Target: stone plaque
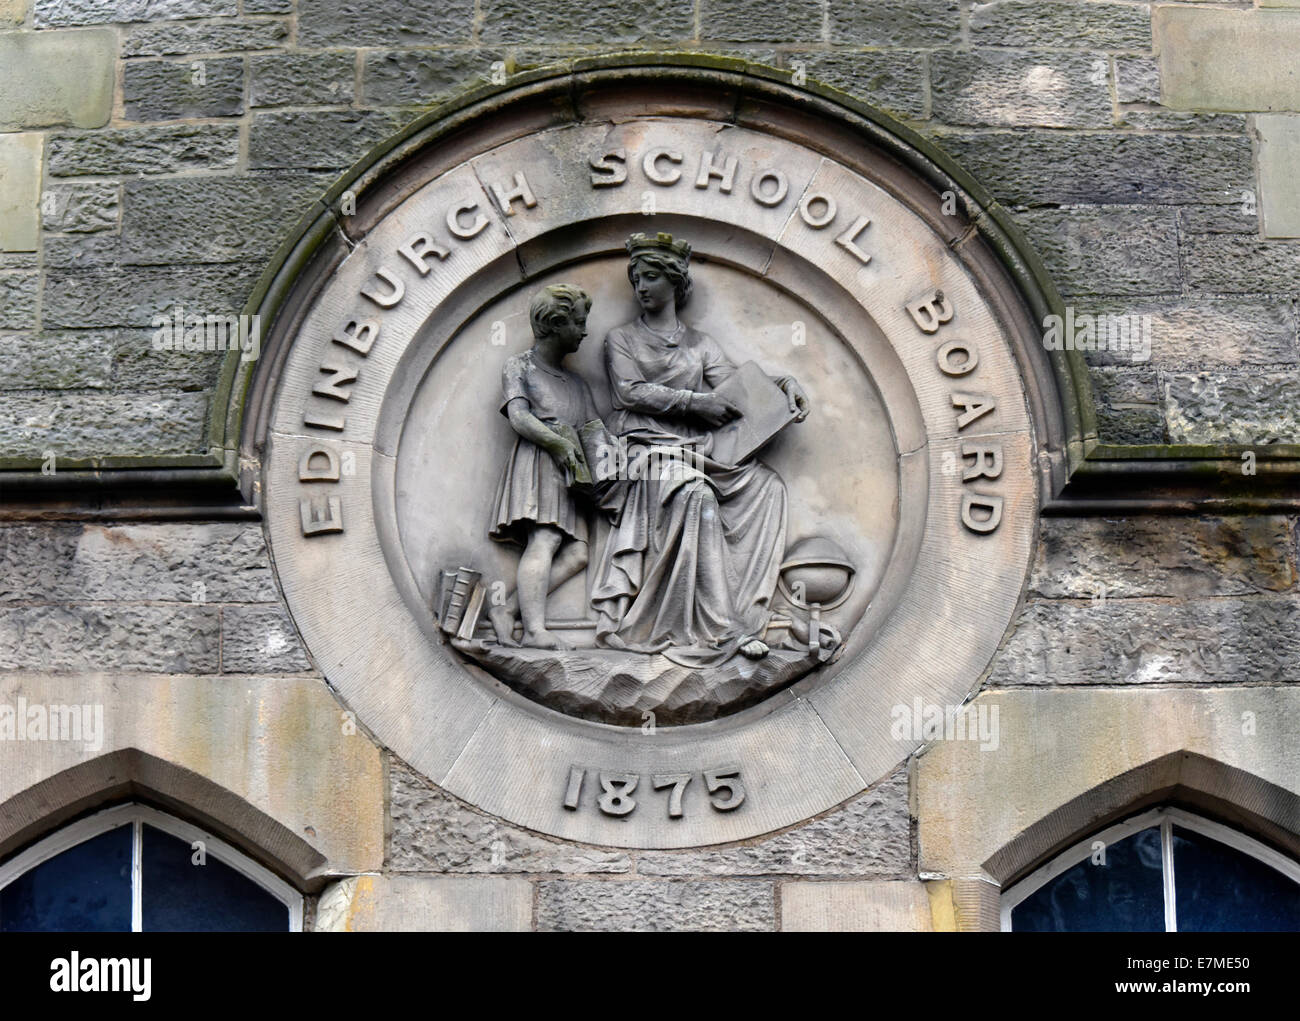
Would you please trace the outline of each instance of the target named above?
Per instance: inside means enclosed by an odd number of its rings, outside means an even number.
[[[570,840],[664,849],[739,840],[796,823],[853,796],[892,771],[924,738],[900,722],[900,707],[957,707],[972,693],[1016,610],[1029,562],[1037,509],[1035,440],[1005,295],[992,295],[961,252],[962,226],[939,230],[904,170],[863,153],[837,156],[818,143],[816,119],[774,110],[737,118],[729,108],[594,86],[569,114],[482,120],[423,163],[418,151],[348,226],[356,243],[304,297],[285,343],[263,451],[263,502],[276,569],[303,641],[340,697],[379,740],[452,794],[513,823]]]

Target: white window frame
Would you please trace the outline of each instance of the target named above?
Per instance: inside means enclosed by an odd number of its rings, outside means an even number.
[[[191,845],[202,841],[205,853],[236,871],[286,906],[289,918],[288,931],[302,932],[303,896],[295,888],[227,843],[193,825],[144,805],[132,803],[114,807],[76,821],[60,829],[0,866],[0,889],[4,888],[34,867],[101,834],[128,824],[132,826],[132,932],[142,932],[142,835],[144,823],[176,837]]]
[[[1085,838],[1007,889],[1001,897],[1001,931],[1011,932],[1011,914],[1014,908],[1039,889],[1076,865],[1092,856],[1094,843],[1100,841],[1109,846],[1138,832],[1155,827],[1161,829],[1162,873],[1164,888],[1165,931],[1177,932],[1177,908],[1175,895],[1172,829],[1174,825],[1206,836],[1258,860],[1300,885],[1300,864],[1239,831],[1176,808],[1162,807],[1140,814]]]

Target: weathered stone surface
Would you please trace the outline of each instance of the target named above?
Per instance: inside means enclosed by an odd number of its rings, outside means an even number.
[[[1300,70],[1294,56],[1300,49],[1300,11],[1229,10],[1168,5],[1158,5],[1153,18],[1155,48],[1159,54],[1164,105],[1178,109],[1237,111],[1300,111]]]
[[[109,384],[113,350],[102,335],[30,335],[0,336],[0,390],[103,388]]]
[[[116,34],[108,30],[71,32],[0,32],[0,95],[5,96],[0,108],[0,132],[64,125],[93,129],[107,123],[112,110],[116,45]]]
[[[243,9],[245,14],[282,14],[293,13],[293,0],[244,0]]]
[[[29,9],[29,0],[0,0],[0,24],[15,25],[21,23],[26,16]]]
[[[1273,238],[1300,238],[1300,175],[1296,172],[1300,163],[1300,115],[1259,115],[1254,122],[1259,138],[1260,203],[1263,211],[1265,237]]]
[[[782,0],[769,4],[755,5],[739,0],[700,0],[700,30],[702,38],[721,41],[795,43],[822,41],[823,14],[821,5],[806,3],[801,0]]]
[[[382,932],[500,932],[532,930],[532,884],[522,879],[492,878],[368,875],[348,879],[323,893],[315,931]]]
[[[626,852],[561,841],[543,837],[466,806],[411,770],[406,764],[395,758],[390,761],[390,806],[392,830],[389,867],[400,872],[501,873],[561,873],[568,874],[627,873],[632,863]]]
[[[1036,47],[1059,47],[1098,50],[1148,50],[1151,45],[1150,13],[1148,7],[1123,3],[1100,2],[1078,3],[1073,0],[996,0],[982,4],[977,0],[970,12],[970,39],[975,46]]]
[[[400,127],[403,119],[390,111],[341,111],[257,113],[250,128],[249,163],[252,169],[341,169],[351,165],[370,148]]]
[[[208,396],[200,393],[164,394],[151,393],[115,394],[98,393],[62,394],[13,393],[0,402],[0,454],[41,458],[50,450],[60,458],[79,458],[97,456],[139,454],[195,453],[206,452],[203,442]]]
[[[908,48],[927,48],[956,45],[960,42],[960,12],[957,0],[874,0],[870,3],[862,3],[855,0],[829,0],[827,19],[830,42],[834,44]],[[708,22],[701,31],[708,35]]]
[[[1237,202],[1225,205],[1195,205],[1179,208],[1179,229],[1184,234],[1228,234],[1259,235],[1259,213],[1254,189],[1246,189],[1241,192]]]
[[[1094,299],[1077,303],[1077,311],[1099,316],[1126,316],[1149,320],[1151,341],[1149,364],[1155,368],[1199,368],[1208,364],[1228,366],[1293,364],[1300,360],[1296,342],[1298,324],[1295,300],[1287,296],[1234,297]],[[1132,351],[1087,351],[1088,363],[1099,365],[1121,365],[1133,363]]]
[[[13,329],[18,330],[34,328],[36,324],[36,311],[38,292],[38,274],[27,272],[1,272],[0,277],[0,329]]]
[[[302,0],[298,6],[298,46],[303,47],[331,47],[446,45],[470,42],[475,6],[472,0]]]
[[[1141,599],[1108,599],[1103,602],[1035,602],[1027,606],[993,665],[987,686],[1132,685],[1154,683],[1276,684],[1300,681],[1300,600],[1294,597],[1262,597],[1156,601]]]
[[[772,883],[739,880],[725,881],[602,881],[560,880],[538,883],[537,927],[541,931],[771,931],[775,926],[774,892]]]
[[[41,181],[41,157],[43,149],[43,135],[36,133],[0,134],[0,251],[13,252],[35,252],[38,247],[40,221],[39,212]]]
[[[182,673],[216,672],[219,636],[218,613],[216,607],[96,606],[0,606],[0,670],[96,671],[117,670]]]
[[[1046,52],[983,50],[972,52],[936,52],[930,56],[932,112],[935,119],[949,124],[1013,126],[1079,127],[1109,127],[1112,119],[1108,60],[1099,55]]]
[[[331,175],[250,174],[241,176],[184,177],[161,180],[138,179],[126,181],[122,231],[122,261],[126,263],[166,265],[175,262],[227,262],[238,259],[267,259],[292,225],[296,223],[333,181]]]
[[[298,54],[297,53],[254,56],[250,58],[250,106],[265,107],[291,105],[326,105],[351,103],[355,95],[356,59],[352,52]]]
[[[232,52],[280,48],[286,45],[289,35],[288,22],[281,20],[257,21],[195,25],[189,24],[157,24],[142,26],[132,29],[123,42],[122,57],[163,56]]]
[[[123,326],[146,327],[157,315],[168,315],[178,302],[192,315],[237,315],[262,269],[257,263],[202,266],[132,267],[85,271],[54,270],[47,272],[43,317],[44,326],[83,328]]]
[[[86,233],[117,229],[120,213],[120,185],[105,182],[86,185],[62,185],[49,188],[41,198],[42,228],[48,232]]]
[[[581,0],[548,0],[543,5],[525,0],[481,0],[481,41],[488,44],[505,42],[536,43],[549,41],[618,44],[634,43],[649,40],[671,40],[688,38],[693,34],[694,4],[691,0],[645,0],[634,5],[606,2],[595,4]],[[701,18],[704,25],[712,24],[708,13]],[[706,11],[717,0],[706,0]]]
[[[1300,245],[1263,241],[1253,238],[1224,235],[1187,236],[1182,240],[1184,270],[1188,286],[1194,290],[1223,293],[1285,293],[1293,291],[1300,276]]]
[[[170,19],[223,17],[231,17],[237,15],[237,0],[34,0],[34,21],[38,27],[155,21]]]
[[[1160,104],[1160,92],[1159,65],[1155,57],[1123,55],[1115,57],[1116,92],[1119,103],[1141,103]]]
[[[252,522],[105,525],[66,523],[14,524],[0,527],[0,602],[75,601],[175,602],[198,605],[226,602],[271,601],[278,597],[260,527]]]
[[[974,133],[943,132],[932,137],[1001,200],[1008,205],[1133,204],[1219,202],[1253,188],[1253,154],[1249,138],[1127,133],[1081,134],[999,131]]]
[[[111,384],[118,389],[175,389],[194,390],[211,389],[216,383],[224,355],[222,351],[200,352],[161,349],[154,341],[159,330],[113,330],[105,335],[112,350]]]
[[[243,112],[244,62],[242,57],[211,57],[180,61],[158,60],[131,61],[125,64],[123,72],[123,91],[126,119],[144,121],[235,116]]]
[[[904,117],[919,119],[925,115],[926,72],[923,55],[915,53],[894,53],[874,51],[844,52],[793,51],[784,55],[785,66],[792,67],[795,61],[802,62],[808,77],[848,92],[860,99]]]
[[[310,671],[312,667],[288,615],[279,603],[262,605],[231,605],[223,608],[221,641],[222,671],[226,673],[300,673]]]
[[[1049,210],[1033,210],[1016,215],[1062,292],[1071,295],[1177,293],[1183,289],[1179,274],[1178,240],[1174,210],[1139,207],[1073,207]]]
[[[1246,116],[1238,114],[1214,114],[1167,110],[1162,108],[1149,108],[1125,107],[1120,110],[1118,126],[1154,131],[1180,131],[1192,133],[1214,133],[1244,136],[1247,130]]]
[[[1097,415],[1099,436],[1102,442],[1118,444],[1144,444],[1165,442],[1165,425],[1160,404],[1157,374],[1152,370],[1137,370],[1119,367],[1092,368],[1090,374]]]
[[[798,932],[923,932],[933,930],[929,898],[923,882],[913,880],[896,882],[816,883],[794,882],[781,885],[781,931]]]
[[[111,129],[79,134],[51,134],[47,146],[47,170],[52,177],[68,177],[84,175],[139,174],[167,173],[196,169],[228,169],[236,166],[239,150],[239,125],[217,125],[180,125],[144,128]]]
[[[1283,372],[1257,373],[1180,373],[1168,375],[1165,381],[1164,402],[1171,442],[1204,444],[1211,443],[1260,444],[1300,442],[1300,370]]]
[[[1194,597],[1250,594],[1291,589],[1297,582],[1290,522],[1283,516],[1208,518],[1166,516],[1117,518],[1043,518],[1040,523],[1040,542],[1030,584],[1031,592],[1042,597],[1105,599],[1145,596]]]
[[[906,768],[902,768],[864,795],[824,815],[775,836],[743,845],[673,852],[643,851],[637,857],[637,873],[648,876],[742,876],[746,875],[865,876],[897,877],[914,875]]]
[[[368,106],[422,106],[431,105],[455,92],[490,80],[493,62],[506,60],[501,50],[469,50],[411,51],[377,51],[366,54],[363,81],[364,101]]]

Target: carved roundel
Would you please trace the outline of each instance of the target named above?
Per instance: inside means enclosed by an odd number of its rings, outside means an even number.
[[[378,739],[452,794],[517,824],[560,837],[604,845],[671,848],[734,841],[793,824],[851,797],[893,770],[922,740],[909,724],[920,707],[960,705],[977,686],[1018,605],[1032,546],[1037,506],[1034,433],[1017,353],[1026,322],[1018,300],[956,205],[847,124],[788,88],[713,72],[681,71],[672,82],[628,71],[542,78],[458,111],[452,130],[412,140],[359,182],[347,245],[317,258],[278,325],[281,353],[262,454],[263,505],[275,566],[297,628],[331,685]],[[710,90],[680,91],[694,73]]]

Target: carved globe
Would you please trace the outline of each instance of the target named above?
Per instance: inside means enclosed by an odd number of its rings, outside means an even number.
[[[781,569],[781,580],[786,594],[796,605],[805,606],[816,604],[826,607],[836,605],[846,597],[851,585],[855,569],[839,546],[827,538],[814,536],[799,541],[788,548]]]

